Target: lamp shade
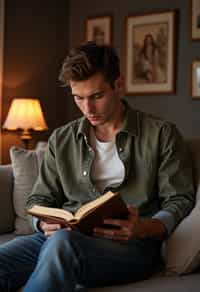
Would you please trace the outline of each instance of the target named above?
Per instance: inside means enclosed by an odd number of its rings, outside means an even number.
[[[32,129],[36,131],[41,131],[46,130],[48,129],[41,107],[40,103],[38,99],[32,99],[26,98],[28,99],[20,98],[15,98],[12,102],[6,119],[3,125],[4,130],[5,129],[11,130],[22,129]]]

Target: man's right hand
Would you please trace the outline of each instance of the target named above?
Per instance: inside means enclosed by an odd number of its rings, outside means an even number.
[[[56,231],[62,228],[61,225],[62,224],[54,223],[49,223],[41,220],[38,225],[39,225],[39,229],[48,237],[50,236]]]

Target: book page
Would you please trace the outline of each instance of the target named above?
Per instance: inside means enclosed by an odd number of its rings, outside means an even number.
[[[110,191],[108,192],[96,199],[90,202],[85,204],[80,208],[78,210],[75,214],[75,219],[79,220],[83,217],[88,213],[90,212],[99,206],[113,197],[119,194],[117,193],[113,193]]]
[[[28,211],[29,213],[36,216],[38,215],[45,216],[45,215],[48,216],[57,217],[65,219],[67,221],[73,220],[74,218],[73,214],[66,210],[57,208],[44,207],[44,206],[35,205],[30,209]]]

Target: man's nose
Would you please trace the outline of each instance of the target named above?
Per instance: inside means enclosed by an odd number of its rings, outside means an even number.
[[[91,100],[87,99],[84,101],[84,112],[87,113],[92,113],[93,111],[93,104]]]

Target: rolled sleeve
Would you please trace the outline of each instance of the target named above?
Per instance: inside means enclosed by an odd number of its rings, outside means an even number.
[[[171,234],[174,229],[176,225],[176,222],[173,214],[167,211],[163,210],[162,210],[158,212],[151,218],[159,219],[165,226],[167,230],[169,236]]]
[[[40,219],[36,217],[32,217],[32,223],[33,229],[37,232],[41,232],[40,228],[39,230],[39,225]]]

